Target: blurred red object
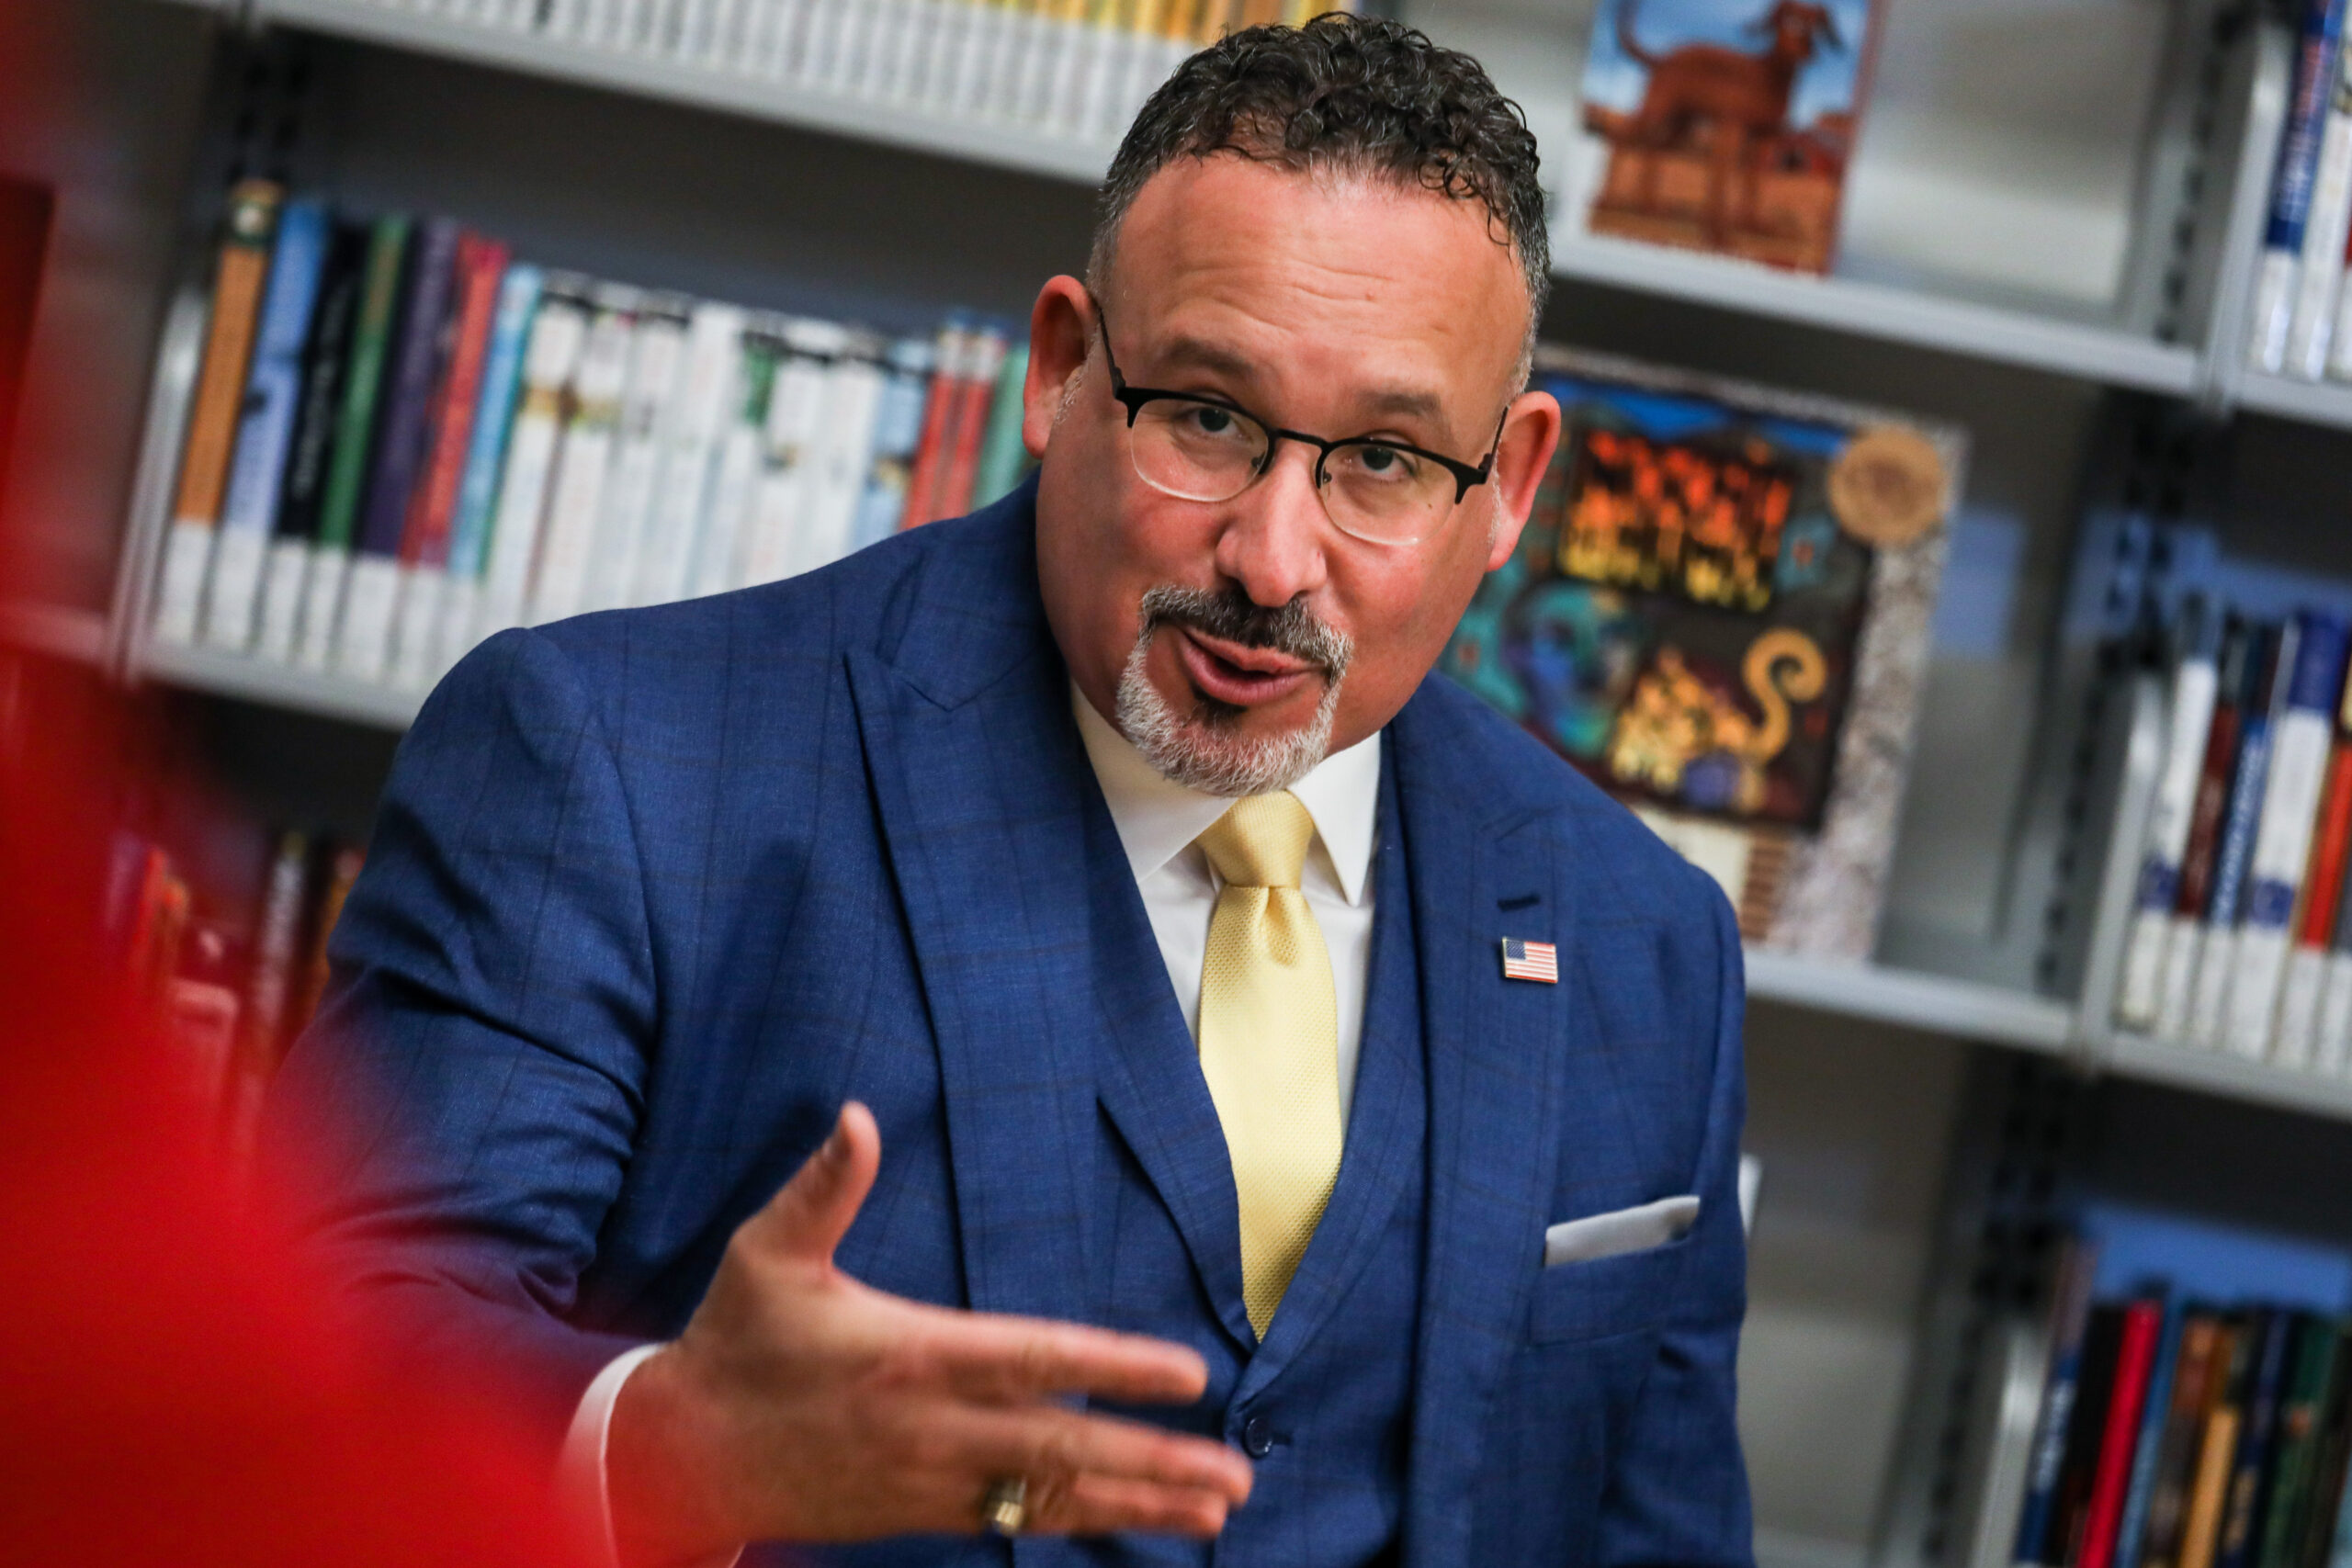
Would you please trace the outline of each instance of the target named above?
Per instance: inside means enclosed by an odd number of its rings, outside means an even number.
[[[547,1511],[548,1460],[509,1438],[492,1390],[433,1388],[390,1371],[373,1348],[390,1338],[335,1296],[270,1220],[270,1194],[234,1194],[211,1127],[197,1115],[148,1019],[124,1005],[119,965],[97,941],[107,760],[128,754],[94,678],[28,658],[11,671],[16,730],[0,759],[0,1534],[11,1562],[74,1563],[157,1559],[181,1565],[556,1563],[586,1560]]]

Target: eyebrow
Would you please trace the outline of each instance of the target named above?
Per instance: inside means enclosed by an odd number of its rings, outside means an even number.
[[[1194,368],[1229,377],[1237,380],[1255,384],[1258,367],[1253,362],[1222,345],[1192,336],[1179,336],[1163,344],[1158,357],[1168,369]],[[1432,391],[1391,386],[1370,392],[1363,400],[1374,414],[1424,419],[1443,426],[1445,423],[1442,402]]]

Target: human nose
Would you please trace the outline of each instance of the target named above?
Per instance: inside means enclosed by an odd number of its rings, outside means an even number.
[[[1216,563],[1221,574],[1242,587],[1253,604],[1272,609],[1322,586],[1327,577],[1328,522],[1315,479],[1317,454],[1312,448],[1287,440],[1276,447],[1267,470],[1228,503],[1227,520],[1217,539]]]

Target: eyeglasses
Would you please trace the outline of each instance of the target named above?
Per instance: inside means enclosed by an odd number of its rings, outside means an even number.
[[[1114,398],[1125,408],[1132,463],[1139,478],[1159,492],[1182,500],[1220,503],[1239,494],[1269,470],[1279,444],[1287,441],[1316,448],[1315,489],[1334,525],[1354,538],[1383,546],[1408,546],[1426,538],[1472,489],[1488,479],[1503,428],[1498,422],[1494,446],[1476,467],[1389,437],[1360,436],[1334,441],[1272,424],[1232,402],[1210,396],[1129,386],[1114,361],[1102,307],[1091,294],[1109,367]]]

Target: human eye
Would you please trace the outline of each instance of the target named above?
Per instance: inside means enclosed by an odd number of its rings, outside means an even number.
[[[1378,442],[1361,442],[1345,446],[1335,453],[1333,466],[1339,468],[1342,477],[1357,481],[1402,487],[1416,485],[1423,480],[1430,466],[1424,458],[1400,447]]]
[[[1233,410],[1213,403],[1189,401],[1180,405],[1177,420],[1188,434],[1213,439],[1231,439],[1242,432],[1242,420]]]

